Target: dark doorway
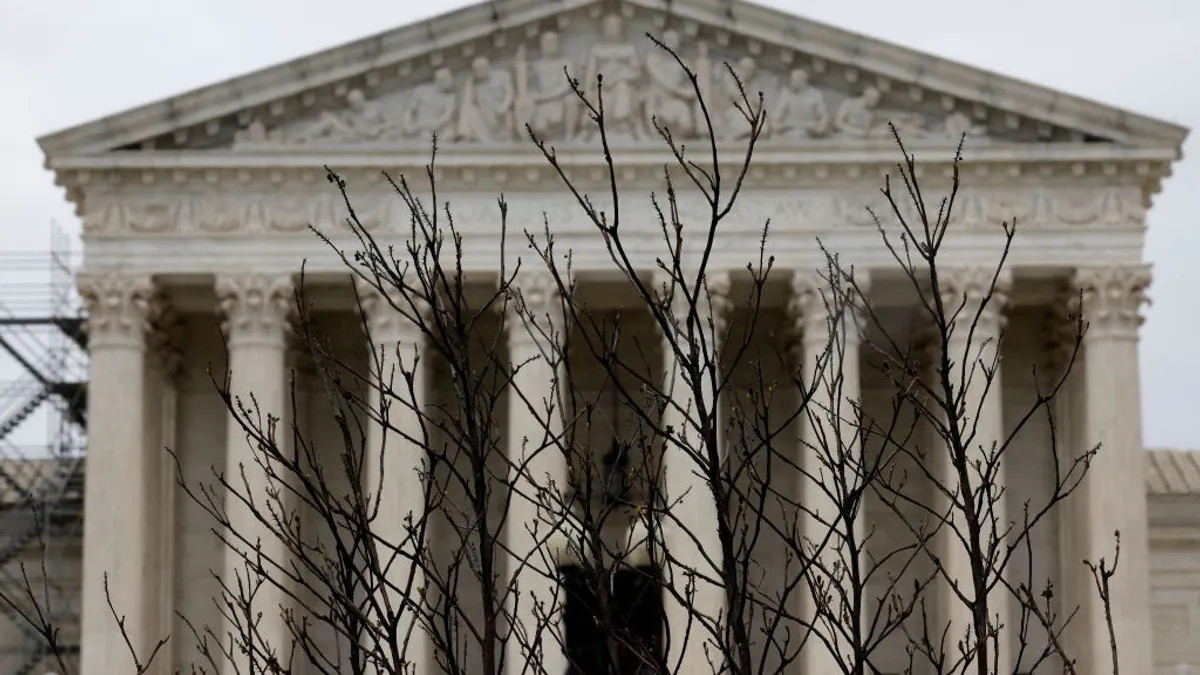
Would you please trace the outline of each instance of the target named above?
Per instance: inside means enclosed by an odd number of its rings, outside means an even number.
[[[641,675],[652,671],[639,654],[660,655],[663,623],[663,609],[659,571],[654,567],[640,567],[616,572],[610,580],[611,600],[608,625],[622,638],[617,645],[617,669],[610,675]],[[561,569],[566,599],[564,614],[564,626],[570,675],[609,675],[607,651],[596,620],[599,605],[594,589],[580,568],[572,566]]]

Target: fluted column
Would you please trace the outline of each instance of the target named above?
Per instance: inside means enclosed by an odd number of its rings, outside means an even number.
[[[152,284],[148,276],[113,273],[82,273],[78,279],[79,292],[86,305],[90,369],[87,401],[88,437],[84,507],[84,534],[80,666],[82,675],[102,675],[136,671],[132,657],[107,602],[110,596],[117,615],[126,617],[125,631],[144,663],[159,636],[151,615],[157,586],[152,574],[156,532],[152,532],[153,514],[158,505],[152,495],[151,452],[146,444],[145,407],[146,333],[151,310]],[[105,590],[105,574],[108,578],[108,595]]]
[[[505,539],[511,553],[508,572],[520,592],[510,595],[508,610],[515,619],[505,655],[507,673],[536,673],[538,660],[548,675],[566,673],[567,657],[559,642],[566,638],[561,622],[563,601],[555,563],[545,543],[566,515],[561,508],[569,480],[565,455],[562,448],[562,388],[566,387],[563,349],[565,334],[561,301],[555,281],[546,273],[521,273],[517,280],[517,297],[510,301],[505,321],[511,367],[518,369],[514,376],[508,402],[507,448],[510,457],[509,480],[512,496],[505,524]],[[547,620],[559,622],[543,628]]]
[[[1085,558],[1095,564],[1102,558],[1111,566],[1115,550],[1114,531],[1121,533],[1119,566],[1110,586],[1113,621],[1122,675],[1148,675],[1152,669],[1147,505],[1145,488],[1139,377],[1138,331],[1142,322],[1141,311],[1151,279],[1148,266],[1083,268],[1076,271],[1074,285],[1083,291],[1083,318],[1088,327],[1084,336],[1082,422],[1078,430],[1082,449],[1101,445],[1079,493],[1072,498],[1079,501],[1078,519],[1072,525],[1080,530]],[[1110,646],[1104,609],[1094,588],[1080,599],[1082,631],[1078,660],[1080,673],[1112,673]]]
[[[972,494],[958,495],[957,500],[976,499],[985,482],[993,486],[989,496],[993,503],[982,504],[980,544],[986,556],[989,546],[1006,532],[1009,520],[1002,490],[1006,479],[1002,461],[994,476],[984,477],[979,467],[987,466],[987,458],[1004,440],[1002,383],[996,358],[1004,322],[1003,310],[1012,280],[1005,272],[992,284],[995,271],[991,268],[945,268],[940,275],[942,301],[948,318],[954,317],[947,348],[951,369],[950,380],[958,401]],[[957,643],[963,640],[973,619],[970,610],[955,594],[945,580],[952,579],[966,598],[973,598],[970,539],[961,508],[954,508],[948,523],[939,532],[936,549],[946,576],[941,585],[941,628],[950,625],[946,647],[951,659],[958,659]],[[998,583],[988,599],[988,621],[1003,627],[996,641],[996,654],[987,656],[999,666],[995,672],[1006,673],[1011,670],[1013,625],[1009,618],[1010,594]],[[942,485],[953,493],[960,489],[960,478],[951,465],[951,453],[948,447],[938,474]],[[1001,540],[993,562],[992,577],[1008,543]],[[987,371],[996,366],[989,382]]]
[[[216,286],[227,344],[230,391],[254,417],[255,422],[266,427],[268,415],[279,418],[274,437],[285,454],[292,438],[289,426],[290,408],[286,371],[288,318],[294,302],[291,276],[249,273],[218,276]],[[286,664],[291,648],[292,637],[282,613],[292,604],[281,586],[287,588],[277,567],[288,569],[290,555],[285,543],[271,532],[241,500],[227,494],[225,507],[230,523],[230,541],[237,541],[234,532],[259,546],[267,579],[257,590],[250,609],[260,616],[254,632],[254,667],[251,671],[247,657],[240,656],[240,671],[226,664],[230,672],[259,674],[265,670],[263,648]],[[225,478],[243,498],[251,498],[261,517],[274,524],[275,516],[289,518],[294,514],[286,492],[260,468],[261,457],[240,423],[231,415],[227,428]],[[257,553],[244,543],[227,549],[223,581],[234,595],[253,587],[255,576],[247,580],[248,568],[258,563]],[[242,639],[233,624],[225,627],[239,644]],[[267,495],[278,491],[282,504]]]
[[[179,316],[171,307],[162,307],[153,323],[150,335],[149,367],[146,372],[145,442],[148,451],[150,492],[154,507],[152,529],[154,533],[150,577],[158,582],[150,619],[154,641],[166,638],[174,633],[175,606],[174,602],[177,558],[175,544],[178,525],[176,518],[177,472],[174,459],[166,450],[177,451],[176,423],[179,379],[182,375],[184,356],[181,350],[182,324]],[[166,675],[175,671],[176,640],[167,640],[160,648],[148,675]]]
[[[1053,300],[1042,322],[1043,350],[1042,378],[1039,385],[1047,396],[1061,378],[1066,377],[1050,405],[1054,420],[1053,437],[1054,458],[1064,481],[1074,462],[1086,451],[1081,445],[1080,427],[1083,368],[1082,353],[1071,363],[1077,337],[1075,320],[1071,317],[1077,310],[1077,291]],[[1079,492],[1083,488],[1076,488],[1076,495],[1064,500],[1054,514],[1057,524],[1058,575],[1055,581],[1057,605],[1055,610],[1061,618],[1069,616],[1096,591],[1083,561],[1087,556],[1079,526],[1085,519]],[[1063,630],[1061,640],[1067,658],[1075,659],[1080,650],[1083,621],[1077,616]]]
[[[402,657],[411,665],[412,673],[426,673],[433,665],[429,659],[429,641],[418,620],[424,585],[423,569],[419,563],[422,552],[418,529],[424,515],[427,444],[424,439],[428,381],[427,376],[426,340],[415,312],[426,312],[422,303],[415,307],[398,292],[386,297],[364,283],[360,292],[371,338],[369,362],[372,376],[367,399],[372,415],[386,419],[388,426],[371,422],[367,431],[367,444],[364,460],[364,492],[373,505],[378,499],[378,510],[371,526],[382,571],[381,588],[373,589],[382,612],[367,617],[386,636],[389,623],[399,616],[400,635],[406,635],[410,625],[417,623]],[[363,643],[370,654],[378,650],[386,656],[392,647],[369,637]]]
[[[661,426],[672,434],[663,444],[663,491],[671,515],[663,519],[662,533],[667,555],[676,562],[664,571],[675,592],[686,598],[689,582],[686,571],[695,570],[694,594],[687,606],[676,601],[672,595],[665,593],[663,599],[667,630],[667,661],[679,675],[698,675],[712,673],[709,657],[718,660],[723,652],[715,642],[708,626],[715,623],[721,636],[728,622],[725,589],[705,579],[720,579],[723,556],[717,525],[719,516],[710,484],[704,476],[708,468],[706,433],[716,440],[719,458],[726,452],[719,392],[712,389],[713,368],[720,382],[720,343],[728,313],[729,275],[723,272],[708,274],[707,289],[701,288],[696,305],[697,316],[688,318],[688,302],[680,288],[675,289],[670,308],[676,320],[670,335],[663,335],[663,364],[666,387],[672,402],[663,410]],[[700,383],[692,383],[675,350],[676,345],[688,359],[692,352],[699,358]],[[714,429],[696,429],[701,405],[710,413]],[[685,272],[684,276],[691,284],[697,275]]]
[[[858,552],[859,561],[865,559],[865,534],[862,506],[851,523],[846,520],[847,493],[862,484],[862,451],[857,406],[862,399],[859,356],[861,322],[853,306],[830,290],[827,282],[814,273],[794,273],[790,309],[801,336],[801,382],[813,391],[807,414],[800,419],[804,473],[799,494],[806,511],[799,514],[801,535],[809,546],[821,547],[815,552],[821,568],[811,574],[825,585],[830,611],[838,615],[843,601],[852,591],[847,566],[852,562],[844,541],[850,527],[855,541],[864,548]],[[837,659],[821,640],[811,639],[801,654],[804,672],[821,673],[842,672]],[[803,595],[802,616],[815,617],[816,588]],[[820,621],[819,630],[836,646],[841,636],[834,627]],[[839,647],[843,663],[850,663],[851,656],[847,647]],[[860,289],[865,287],[866,279],[859,279]],[[830,590],[840,583],[841,591]]]

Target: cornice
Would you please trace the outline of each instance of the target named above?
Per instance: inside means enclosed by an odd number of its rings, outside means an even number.
[[[625,0],[624,7],[629,13],[640,7],[656,12],[660,22],[698,23],[719,29],[718,40],[734,34],[748,41],[750,53],[772,53],[787,61],[798,50],[818,60],[840,64],[882,86],[895,84],[929,89],[932,94],[992,108],[1105,138],[1124,145],[1150,145],[1178,149],[1187,134],[1185,128],[996,74],[738,0]],[[314,99],[317,91],[399,67],[418,58],[440,63],[451,51],[488,37],[496,44],[505,44],[514,28],[594,5],[599,7],[599,0],[493,0],[252,73],[182,95],[45,136],[38,141],[48,157],[99,153],[156,136],[207,124],[251,109],[283,105],[284,98]]]
[[[144,150],[92,155],[68,155],[47,160],[47,168],[59,172],[75,170],[208,169],[257,169],[312,168],[324,166],[375,168],[422,168],[431,162],[429,146],[381,144],[370,148],[322,147],[318,149],[283,147],[276,150],[242,151],[203,150],[199,151]],[[1078,163],[1091,164],[1145,163],[1162,165],[1159,170],[1169,170],[1169,164],[1179,158],[1178,148],[1126,147],[1104,143],[978,145],[964,149],[964,164]],[[754,165],[784,168],[823,165],[874,165],[894,168],[900,153],[894,142],[888,139],[838,140],[813,140],[800,147],[780,147],[775,143],[758,145],[753,156]],[[436,164],[444,168],[516,169],[549,168],[547,160],[528,141],[465,149],[447,148],[438,152]],[[557,161],[564,167],[599,167],[606,161],[598,145],[566,143],[554,146]],[[614,162],[621,167],[652,167],[660,173],[662,165],[676,163],[668,152],[617,148],[612,149]],[[905,144],[908,151],[921,152],[925,164],[949,164],[954,157],[953,143],[913,141]],[[722,155],[734,161],[745,153],[744,145],[718,147]]]
[[[126,189],[138,186],[199,183],[210,189],[216,186],[259,185],[271,190],[290,183],[324,182],[324,166],[330,166],[350,182],[383,183],[382,172],[419,177],[418,185],[424,186],[429,153],[349,152],[281,152],[265,154],[151,151],[56,159],[52,164],[58,185],[66,187],[77,208],[86,192],[95,189]],[[965,190],[984,182],[1037,183],[1060,178],[1071,184],[1130,182],[1140,185],[1147,200],[1159,191],[1162,180],[1172,172],[1169,152],[1081,144],[1057,146],[982,148],[969,151],[960,166]],[[747,176],[747,187],[773,189],[846,185],[851,184],[874,193],[885,176],[895,173],[899,152],[893,144],[885,148],[862,149],[794,150],[764,147],[756,151]],[[542,191],[563,189],[555,169],[529,146],[488,153],[439,152],[434,167],[440,190]],[[662,184],[663,165],[673,166],[676,160],[662,152],[613,152],[618,179],[638,186]],[[603,187],[610,176],[601,153],[595,149],[575,150],[557,150],[557,162],[567,175],[588,188]],[[917,176],[951,176],[953,151],[945,147],[924,148],[909,148],[920,155]],[[740,168],[732,162],[724,165],[728,172]],[[721,155],[732,159],[739,155],[733,151]]]

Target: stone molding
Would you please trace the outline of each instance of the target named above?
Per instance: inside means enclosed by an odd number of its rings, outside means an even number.
[[[246,273],[227,273],[218,275],[214,286],[218,299],[218,310],[222,319],[221,327],[230,348],[241,345],[264,344],[286,348],[289,324],[294,308],[294,283],[291,275],[276,275],[250,272]]]
[[[308,191],[301,184],[289,189],[235,190],[212,189],[205,195],[186,191],[100,192],[88,198],[83,218],[84,236],[160,237],[197,236],[228,238],[271,236],[310,236],[309,226],[325,231],[345,229],[346,208],[341,195],[327,185]],[[963,190],[953,216],[962,228],[985,230],[1016,218],[1019,226],[1034,229],[1097,229],[1144,230],[1146,211],[1140,189],[1135,187],[1022,189],[1010,188]],[[769,218],[777,230],[821,232],[850,228],[874,228],[875,221],[868,207],[886,224],[895,222],[893,213],[875,185],[856,188],[765,190],[744,194],[725,222],[727,228],[758,232]],[[566,227],[595,231],[572,195],[560,189],[552,192],[520,192],[507,194],[510,223],[534,227],[546,217],[554,231]],[[410,219],[401,198],[382,185],[376,190],[359,190],[349,195],[362,225],[372,232],[405,233]],[[483,189],[479,191],[438,195],[449,203],[457,224],[467,231],[490,228],[500,221],[495,194]],[[625,223],[637,229],[657,230],[657,216],[639,190],[621,205]],[[709,221],[707,205],[682,193],[678,204],[681,222],[699,226]],[[912,222],[914,215],[907,206],[901,212]],[[610,208],[601,200],[597,208]]]
[[[1142,308],[1150,303],[1147,291],[1152,281],[1150,265],[1138,265],[1081,267],[1076,270],[1071,284],[1082,291],[1082,311],[1086,326],[1085,341],[1097,338],[1119,338],[1136,339],[1143,321]],[[1080,311],[1080,296],[1072,299],[1072,310]]]
[[[89,350],[107,347],[125,347],[143,349],[146,345],[146,336],[155,312],[155,288],[150,275],[112,271],[89,272],[79,273],[76,278],[77,289],[84,303],[87,314],[86,329],[88,336]]]

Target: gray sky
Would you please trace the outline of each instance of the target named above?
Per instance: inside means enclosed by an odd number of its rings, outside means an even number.
[[[51,220],[77,234],[79,224],[46,170],[34,137],[465,5],[470,1],[343,0],[333,3],[317,0],[40,0],[33,2],[0,1],[0,158],[0,202],[5,210],[0,251],[37,250],[47,247]],[[1200,126],[1200,45],[1194,30],[1200,23],[1200,4],[1192,0],[1092,0],[1011,0],[1002,3],[953,0],[847,0],[817,3],[798,0],[760,0],[763,4],[967,63],[1195,128]],[[1200,258],[1200,159],[1191,156],[1179,164],[1152,208],[1146,258],[1155,265],[1153,300],[1141,342],[1144,434],[1148,446],[1200,448],[1200,353],[1190,339],[1200,333],[1200,312],[1187,279]],[[1184,151],[1189,156],[1200,150],[1194,134]],[[0,367],[0,380],[15,376],[11,368]]]

